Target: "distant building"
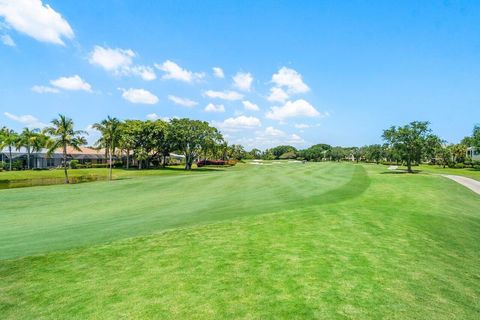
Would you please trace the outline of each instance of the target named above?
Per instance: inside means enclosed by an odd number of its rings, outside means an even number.
[[[63,165],[63,151],[59,149],[49,155],[47,149],[42,149],[38,151],[30,153],[30,168],[37,169],[45,169],[59,167]],[[86,147],[82,147],[80,152],[68,146],[67,151],[67,162],[73,160],[77,160],[82,164],[88,163],[95,164],[105,163],[105,151],[101,149],[99,150]],[[11,156],[13,161],[22,161],[22,167],[27,167],[28,156],[26,148],[23,147],[18,149],[12,148]],[[0,161],[5,162],[9,162],[10,153],[8,147],[0,149]]]
[[[480,161],[480,152],[479,148],[474,147],[470,147],[468,148],[467,149],[467,157],[468,157],[475,161]]]
[[[71,147],[67,147],[67,164],[72,160],[77,160],[79,164],[104,164],[109,163],[109,160],[105,153],[105,149],[96,149],[82,146],[80,151]],[[30,168],[35,169],[46,169],[60,167],[63,165],[63,153],[62,149],[58,149],[48,156],[48,149],[42,149],[38,151],[30,153]],[[12,162],[21,161],[21,167],[26,168],[28,167],[27,162],[28,160],[27,151],[24,147],[17,149],[12,146],[11,158],[12,156]],[[170,153],[167,161],[170,163],[177,164],[185,161],[185,156],[173,153]],[[7,146],[6,148],[0,149],[0,161],[8,163],[10,154]],[[113,161],[126,161],[126,156],[124,155],[120,157],[113,156]],[[138,162],[134,159],[130,159],[130,165],[138,165]]]

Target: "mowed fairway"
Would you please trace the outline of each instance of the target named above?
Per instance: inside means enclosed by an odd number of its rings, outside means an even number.
[[[277,163],[265,165],[244,164],[230,169],[187,175],[150,176],[109,182],[97,182],[77,185],[40,187],[0,191],[0,315],[4,318],[199,318],[313,318],[475,319],[480,317],[480,197],[467,189],[442,177],[425,174],[389,174],[380,166],[327,163]]]

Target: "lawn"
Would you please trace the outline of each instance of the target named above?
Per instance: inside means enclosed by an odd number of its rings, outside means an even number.
[[[29,318],[234,318],[443,319],[480,317],[480,196],[446,178],[428,174],[388,174],[382,166],[324,163],[274,163],[264,165],[243,164],[226,170],[187,175],[146,176],[114,181],[62,186],[35,187],[0,191],[0,314],[12,319]]]
[[[480,181],[480,169],[466,168],[461,169],[453,168],[443,168],[442,166],[428,165],[422,165],[415,168],[423,171],[436,174],[440,174],[457,175],[464,176]]]

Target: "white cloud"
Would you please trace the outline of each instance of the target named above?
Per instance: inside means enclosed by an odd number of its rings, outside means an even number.
[[[285,132],[282,131],[274,128],[270,126],[266,128],[262,134],[266,136],[275,137],[281,137],[285,136]]]
[[[12,38],[9,35],[5,34],[0,36],[0,40],[4,45],[14,47],[16,46],[16,44]]]
[[[180,105],[186,107],[193,107],[198,104],[197,102],[186,98],[177,97],[169,94],[168,99],[178,105]]]
[[[153,121],[159,119],[160,119],[160,115],[159,117],[156,113],[150,113],[152,114],[147,114],[146,116],[147,120],[151,120]]]
[[[12,120],[20,123],[25,126],[29,128],[43,128],[47,126],[47,124],[43,123],[38,119],[35,117],[31,115],[19,115],[19,116],[12,114],[8,112],[4,112],[4,115],[8,118]]]
[[[234,83],[233,83],[235,87],[243,91],[250,91],[252,82],[253,82],[253,78],[251,74],[250,73],[246,73],[238,72],[233,78]]]
[[[52,43],[60,45],[64,45],[63,38],[71,39],[74,37],[74,33],[68,22],[58,12],[51,8],[48,4],[44,5],[41,0],[0,0],[0,16],[3,16],[7,24],[16,30],[29,36],[39,41]]]
[[[143,66],[139,65],[141,66],[134,66],[130,68],[130,67],[125,69],[125,73],[130,73],[134,75],[140,76],[143,80],[147,81],[151,81],[156,79],[156,75],[154,71],[151,67]]]
[[[90,54],[89,61],[92,64],[99,66],[108,71],[117,72],[126,67],[128,67],[133,63],[132,58],[135,57],[135,53],[129,49],[110,48],[106,48],[96,45],[94,49]]]
[[[295,101],[287,101],[283,106],[279,107],[271,107],[270,110],[266,113],[266,117],[273,120],[278,120],[282,121],[288,118],[297,117],[316,117],[322,114],[316,110],[312,105],[303,99],[300,99]]]
[[[242,103],[245,109],[247,110],[254,111],[258,111],[260,110],[258,106],[258,105],[255,104],[247,100],[243,101],[242,102]]]
[[[305,144],[305,140],[296,134],[289,134],[283,131],[270,126],[261,131],[256,131],[254,137],[248,138],[241,138],[233,141],[234,143],[238,143],[243,145],[247,148],[259,148],[263,149],[268,148],[279,145],[286,145],[301,146]]]
[[[289,93],[301,93],[308,92],[309,88],[303,81],[301,74],[294,70],[286,67],[281,67],[278,72],[272,75],[272,82],[276,84],[277,86],[282,87],[286,87]]]
[[[270,90],[270,94],[267,98],[268,101],[275,102],[285,102],[289,97],[289,96],[282,88],[276,87],[272,87]]]
[[[210,103],[205,107],[204,111],[207,112],[225,112],[225,110],[224,105],[220,104],[221,105],[215,105],[211,103]]]
[[[86,136],[88,146],[89,145],[94,145],[101,136],[101,135],[100,131],[99,131],[93,127],[92,123],[91,125],[88,125],[84,130],[87,134]]]
[[[310,125],[301,123],[299,124],[295,124],[295,126],[294,124],[295,128],[299,129],[303,129],[310,128]]]
[[[242,115],[237,117],[224,119],[224,121],[219,123],[217,122],[213,122],[213,126],[214,125],[220,129],[227,131],[237,131],[243,129],[250,129],[252,128],[261,126],[261,122],[258,118],[245,116]]]
[[[223,78],[225,77],[223,69],[219,67],[214,67],[212,68],[214,76],[218,78]]]
[[[171,117],[162,117],[158,115],[155,113],[150,113],[152,114],[147,114],[146,117],[147,120],[155,121],[156,120],[162,120],[168,122],[173,118],[179,118],[175,116]]]
[[[91,92],[91,85],[86,82],[77,75],[73,75],[75,76],[67,77],[61,77],[55,80],[51,80],[50,83],[54,86],[61,89],[68,90],[81,90],[89,92]]]
[[[188,70],[184,69],[174,62],[167,59],[163,64],[155,64],[155,67],[160,70],[166,73],[161,77],[164,79],[172,79],[187,82],[192,82],[197,80],[201,80],[206,75],[203,73],[195,73]]]
[[[243,99],[243,95],[235,91],[218,91],[208,90],[204,92],[204,95],[210,98],[215,98],[232,101],[239,100]]]
[[[102,68],[107,71],[111,72],[116,75],[133,75],[138,76],[147,81],[156,80],[156,75],[152,67],[140,65],[133,65],[133,60],[136,56],[136,53],[132,49],[109,48],[96,45],[89,56],[89,62]]]
[[[56,88],[46,86],[42,86],[36,85],[31,88],[31,90],[34,92],[42,94],[45,93],[58,93],[61,91]]]
[[[156,96],[150,92],[144,89],[135,89],[131,88],[127,90],[123,89],[119,88],[123,93],[122,92],[122,97],[126,100],[132,103],[139,104],[154,104],[158,103],[159,100],[157,96]]]

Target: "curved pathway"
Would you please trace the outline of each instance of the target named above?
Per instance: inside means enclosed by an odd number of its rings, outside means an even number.
[[[480,181],[479,181],[469,178],[463,176],[451,175],[441,175],[443,176],[450,179],[455,181],[460,184],[468,188],[474,192],[478,194],[480,194]]]

